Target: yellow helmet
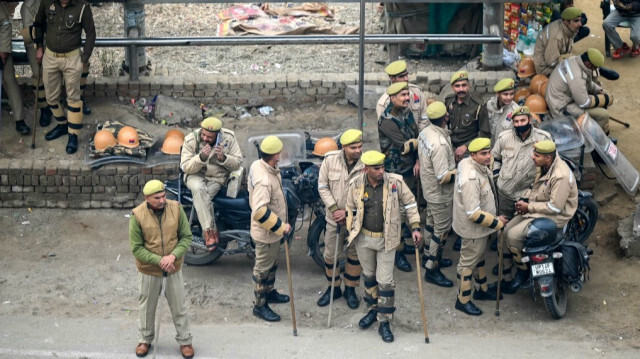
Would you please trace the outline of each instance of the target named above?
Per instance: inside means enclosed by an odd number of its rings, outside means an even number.
[[[184,140],[185,136],[183,132],[178,129],[177,129],[173,128],[175,129],[170,129],[165,135],[165,139],[166,139],[172,136],[177,136]]]
[[[530,92],[529,88],[520,88],[515,92],[514,99],[517,103],[518,102],[525,100],[530,94],[531,96],[531,90]]]
[[[139,146],[139,137],[136,129],[130,126],[123,126],[118,132],[117,139],[119,144],[123,146],[131,148]]]
[[[531,113],[541,114],[545,114],[549,112],[547,104],[544,98],[537,94],[533,94],[526,98],[525,106],[529,107]]]
[[[180,154],[180,150],[182,145],[184,141],[184,139],[179,136],[175,135],[171,136],[169,136],[165,138],[161,151],[166,154],[172,155],[176,155]]]
[[[331,151],[337,150],[338,146],[336,142],[333,138],[329,137],[326,137],[319,139],[316,143],[312,152],[313,155],[320,156],[325,156],[325,154]]]
[[[97,132],[94,137],[94,145],[96,150],[103,150],[109,147],[113,147],[117,144],[116,140],[112,132],[108,130],[104,129]]]
[[[535,74],[535,70],[534,63],[532,58],[524,58],[520,63],[518,67],[518,71],[517,76],[521,78],[527,78]]]

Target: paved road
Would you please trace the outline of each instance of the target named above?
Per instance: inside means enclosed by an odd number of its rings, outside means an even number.
[[[588,342],[574,342],[532,337],[520,335],[504,339],[489,331],[485,337],[452,335],[445,336],[431,335],[429,344],[424,344],[422,333],[396,331],[396,342],[389,344],[382,343],[373,327],[365,333],[356,328],[334,328],[327,330],[300,328],[298,338],[293,336],[288,322],[272,324],[256,325],[209,325],[192,327],[197,358],[404,358],[507,358],[559,358],[638,358],[638,351],[601,347]],[[111,319],[63,319],[27,316],[0,316],[0,358],[91,358],[100,359],[123,358],[136,358],[133,353],[136,342],[135,320]],[[178,346],[172,338],[175,332],[171,324],[167,322],[162,326],[158,358],[180,358]]]

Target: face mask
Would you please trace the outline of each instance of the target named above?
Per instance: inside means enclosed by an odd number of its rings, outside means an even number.
[[[531,128],[531,124],[529,123],[523,126],[514,126],[518,134],[522,134],[529,130]]]

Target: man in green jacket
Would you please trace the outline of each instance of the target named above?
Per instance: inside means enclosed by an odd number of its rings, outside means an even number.
[[[166,277],[165,286],[165,293],[177,333],[176,338],[184,358],[192,358],[194,353],[184,294],[184,283],[181,268],[185,253],[192,241],[192,235],[187,217],[182,207],[178,202],[166,199],[164,184],[158,180],[151,180],[144,185],[143,192],[146,201],[133,209],[129,227],[130,247],[135,258],[138,271],[139,297],[139,343],[136,348],[136,355],[141,358],[147,355],[155,334],[155,313],[163,283],[163,277]]]

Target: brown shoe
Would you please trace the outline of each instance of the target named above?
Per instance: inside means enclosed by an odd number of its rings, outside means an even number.
[[[219,235],[217,230],[211,229],[206,229],[204,233],[205,243],[205,245],[208,251],[212,252],[216,250],[218,246],[219,240]]]
[[[187,345],[181,345],[180,348],[182,356],[187,359],[195,357],[194,356],[194,350],[191,344]]]
[[[147,343],[139,343],[136,348],[135,352],[137,357],[145,357],[148,353],[151,344]]]

